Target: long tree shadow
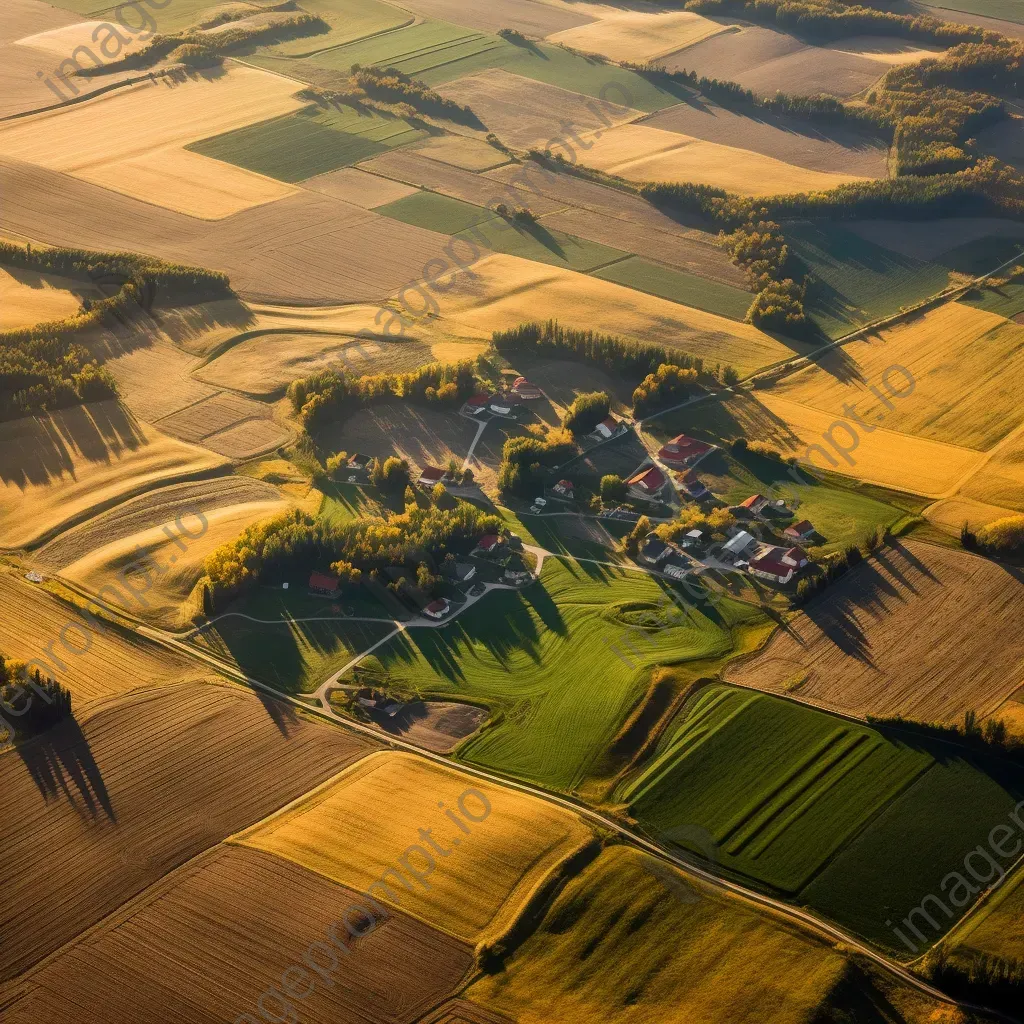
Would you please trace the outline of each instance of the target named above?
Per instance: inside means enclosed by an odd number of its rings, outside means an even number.
[[[41,735],[14,747],[46,802],[63,797],[82,818],[96,819],[102,815],[116,823],[117,818],[99,768],[94,759],[87,740],[75,718],[71,716]]]
[[[284,738],[289,738],[293,729],[299,726],[300,720],[295,708],[291,705],[276,698],[262,690],[254,687],[253,690],[269,716]]]
[[[830,594],[826,593],[822,598],[812,601],[804,608],[804,612],[818,630],[842,652],[874,668],[875,664],[870,655],[870,641],[857,620],[856,615],[858,602],[845,595]]]

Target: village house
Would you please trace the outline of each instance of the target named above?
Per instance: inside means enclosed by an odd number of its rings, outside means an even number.
[[[723,558],[735,561],[744,558],[747,554],[758,542],[749,532],[740,530],[723,546],[722,552]]]
[[[476,550],[485,554],[498,554],[504,546],[504,539],[498,535],[490,534],[482,537],[478,542]]]
[[[697,476],[694,470],[690,470],[683,473],[675,473],[674,478],[678,490],[692,500],[697,501],[707,500],[711,497],[711,493],[706,486]]]
[[[473,579],[476,574],[476,566],[469,563],[457,563],[455,567],[455,578],[460,582],[467,582]]]
[[[699,548],[706,542],[707,537],[704,531],[696,528],[687,532],[682,539],[680,543],[684,549]]]
[[[752,575],[781,584],[787,584],[796,572],[808,564],[808,559],[799,547],[784,548],[776,546],[768,546],[757,553],[757,557],[751,559],[748,566],[748,572]]]
[[[527,380],[525,377],[518,377],[514,382],[512,388],[513,393],[523,400],[533,400],[541,398],[543,394],[540,387]]]
[[[816,534],[816,530],[811,522],[805,519],[797,523],[792,524],[783,531],[786,537],[798,541],[804,541]]]
[[[685,557],[676,552],[662,565],[662,572],[667,576],[674,579],[683,579],[692,569],[693,563]]]
[[[639,552],[640,559],[648,564],[657,565],[670,557],[673,553],[673,548],[654,533],[648,533],[644,543]]]
[[[640,471],[626,481],[628,490],[634,497],[645,498],[654,498],[659,495],[666,483],[666,479],[663,473],[654,465]]]
[[[314,571],[309,578],[309,591],[311,595],[329,598],[336,598],[340,592],[340,580],[334,576]]]
[[[522,400],[517,396],[510,394],[497,395],[492,397],[488,406],[489,411],[495,415],[509,417],[514,417],[518,411]]]
[[[625,424],[612,415],[610,415],[596,425],[591,435],[598,439],[603,440],[611,438],[625,429]]]
[[[417,483],[425,487],[432,487],[438,483],[442,483],[446,484],[454,482],[454,477],[447,471],[436,467],[426,466],[421,469]]]
[[[706,454],[712,450],[714,446],[681,434],[667,442],[658,452],[658,458],[671,468],[681,468],[693,465]]]
[[[551,489],[553,495],[563,500],[569,501],[573,500],[574,490],[572,482],[566,479],[561,479]]]
[[[366,472],[369,468],[370,464],[373,460],[373,456],[367,455],[360,453],[355,453],[350,456],[346,464],[348,468],[355,471]]]
[[[465,402],[466,411],[471,415],[478,415],[486,411],[489,404],[492,398],[490,394],[481,393],[472,396]]]
[[[426,605],[422,610],[424,615],[436,620],[443,618],[450,610],[450,605],[447,599],[439,598]]]

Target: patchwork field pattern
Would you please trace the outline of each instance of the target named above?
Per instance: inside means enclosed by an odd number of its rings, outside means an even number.
[[[906,541],[887,547],[832,588],[829,598],[808,604],[758,655],[727,667],[725,679],[745,685],[786,694],[853,715],[901,716],[922,721],[958,722],[969,709],[982,718],[995,710],[1024,680],[1024,643],[1012,629],[1013,610],[1024,595],[1024,584],[1013,572],[966,552]]]
[[[0,826],[8,856],[0,870],[6,895],[2,911],[5,940],[0,977],[9,979],[107,915],[176,866],[295,797],[375,747],[374,741],[300,718],[289,708],[223,683],[178,685],[146,690],[98,704],[23,747],[19,756],[8,750],[0,758],[5,815]],[[19,869],[43,847],[63,851],[42,876]],[[147,684],[158,681],[150,671]]]
[[[438,854],[435,871],[419,855],[409,858],[411,876],[420,872],[428,883],[401,887],[389,876],[386,888],[374,888],[373,897],[425,921],[454,938],[471,942],[500,935],[513,921],[524,902],[553,869],[593,838],[591,831],[571,812],[404,753],[373,755],[312,794],[231,840],[290,860],[333,881],[363,892],[381,879],[384,868],[403,864],[402,854],[418,837],[413,824],[432,825],[448,855]],[[444,815],[442,807],[462,816],[468,832]]]

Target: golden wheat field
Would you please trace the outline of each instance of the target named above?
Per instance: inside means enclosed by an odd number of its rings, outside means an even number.
[[[458,338],[476,339],[489,338],[492,331],[510,328],[548,311],[567,327],[599,323],[603,332],[655,342],[704,358],[706,364],[731,364],[742,374],[792,355],[792,350],[757,328],[578,273],[503,254],[485,257],[472,267],[472,276],[460,273],[458,288],[438,297],[442,330]]]
[[[912,541],[894,541],[830,589],[830,597],[797,614],[759,653],[727,668],[724,678],[743,685],[781,693],[854,715],[901,716],[920,721],[957,722],[968,709],[982,717],[993,712],[1024,680],[1024,638],[1013,624],[1024,593],[1024,584],[999,565],[965,552]]]
[[[37,114],[0,126],[0,148],[4,156],[70,174],[106,188],[197,217],[218,218],[294,193],[294,189],[238,167],[182,151],[185,144],[300,108],[295,81],[250,67],[232,65],[229,69],[190,75],[187,79],[147,81],[72,106]]]
[[[35,48],[62,60],[79,46],[95,46],[97,39],[105,38],[106,32],[100,31],[105,22],[97,20],[86,20],[48,29],[25,36],[16,41],[18,45]],[[118,31],[117,35],[121,45],[120,51],[122,55],[129,55],[147,46],[147,40]]]
[[[5,939],[0,958],[0,978],[7,979],[23,971],[111,913],[176,867],[295,797],[377,746],[374,741],[300,716],[292,709],[234,685],[204,680],[158,687],[140,672],[142,690],[81,708],[76,715],[17,751],[0,753],[0,777],[5,798],[19,813],[3,815],[0,829],[5,855],[0,870],[5,896],[0,914]],[[23,870],[44,848],[54,852],[44,872]],[[108,998],[114,997],[100,976],[93,977]]]
[[[758,400],[785,428],[787,452],[809,463],[812,468],[831,470],[867,482],[935,498],[944,497],[975,470],[984,456],[969,449],[900,433],[878,426],[871,432],[856,428],[856,439],[841,427],[834,428],[836,417],[766,391],[758,391]],[[830,436],[839,447],[851,450],[846,458],[829,443]]]
[[[83,291],[82,284],[55,275],[41,274],[10,268],[0,269],[0,331],[21,328],[44,322],[59,320],[72,315],[80,310],[81,302],[73,290]],[[93,289],[85,287],[86,293]]]
[[[309,178],[303,182],[303,187],[366,209],[370,209],[396,201],[418,191],[415,187],[353,167],[343,167]]]
[[[375,898],[424,920],[445,933],[469,941],[501,935],[534,890],[559,863],[592,839],[592,833],[575,815],[530,797],[467,777],[458,772],[406,754],[391,752],[373,756],[274,816],[230,840],[277,855],[362,892],[381,880],[383,869],[399,864],[411,877],[418,871],[430,885],[403,886],[393,875],[386,878],[390,886],[370,889]],[[429,826],[439,835],[438,845],[449,853],[406,854],[411,844],[428,842],[412,824]],[[449,810],[458,817],[451,821],[444,811]],[[436,870],[429,869],[429,859],[436,860]]]
[[[844,406],[850,404],[869,425],[882,424],[886,429],[968,448],[988,450],[1024,420],[1017,384],[1024,365],[1024,328],[998,315],[951,301],[896,326],[847,343],[833,353],[825,353],[813,364],[775,383],[768,395],[813,408],[842,419]]]
[[[975,530],[999,519],[1015,514],[1013,510],[1001,506],[988,504],[960,496],[953,496],[936,502],[924,510],[923,514],[928,521],[953,535],[959,535],[962,526],[966,523]]]
[[[177,440],[133,419],[116,401],[105,401],[42,416],[21,418],[0,425],[0,547],[17,548],[37,544],[55,531],[106,507],[149,488],[209,472],[224,464],[224,458],[206,450]]]
[[[415,152],[430,159],[462,169],[474,172],[484,171],[508,164],[510,159],[497,148],[479,139],[446,134],[433,136],[415,147]]]
[[[592,144],[579,159],[587,166],[634,181],[678,182],[683,181],[712,185],[747,196],[828,190],[848,182],[867,180],[858,175],[811,170],[745,149],[723,145],[640,124],[627,124],[589,135],[586,140]]]
[[[960,487],[959,495],[981,502],[1000,505],[1018,512],[1024,511],[1024,426],[1016,430],[984,457],[982,464]]]
[[[730,31],[731,27],[693,13],[676,11],[653,13],[642,11],[626,11],[608,15],[593,23],[560,31],[546,37],[549,42],[559,43],[587,52],[599,53],[615,61],[626,61],[644,63],[677,51],[720,33]]]

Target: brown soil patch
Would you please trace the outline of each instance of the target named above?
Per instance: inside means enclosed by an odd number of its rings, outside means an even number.
[[[895,543],[829,589],[776,633],[759,655],[725,670],[726,680],[795,697],[855,715],[902,716],[916,720],[956,722],[970,709],[987,716],[1024,680],[1024,640],[1016,623],[1024,588],[1022,575],[971,554],[909,541]]]
[[[225,272],[244,299],[313,305],[343,302],[373,302],[422,277],[424,265],[432,258],[443,258],[448,236],[385,218],[329,196],[305,190],[271,204],[254,207],[217,221],[205,222],[109,190],[52,170],[0,158],[0,194],[18,194],[19,202],[0,206],[0,233],[103,251],[137,251]]]
[[[654,114],[642,122],[646,126],[672,131],[718,144],[745,149],[812,170],[880,178],[886,176],[888,151],[885,143],[849,130],[826,128],[822,131],[805,121],[770,115],[746,116],[705,101],[691,103],[684,102]]]
[[[5,855],[0,871],[5,898],[1,915],[5,941],[0,960],[0,976],[10,979],[117,908],[173,868],[291,800],[372,749],[373,742],[335,727],[302,719],[290,708],[228,684],[182,684],[129,695],[103,703],[32,742],[0,755],[2,789],[18,813],[5,815],[0,827]],[[54,851],[43,871],[27,871],[24,866],[37,862],[42,849]],[[134,988],[127,988],[125,997],[146,1005]],[[102,985],[106,998],[113,998],[119,986]],[[244,885],[234,891],[234,899],[243,899]],[[111,1010],[106,1019],[125,1019]]]
[[[291,436],[287,430],[266,416],[258,416],[243,421],[205,437],[202,442],[203,446],[232,460],[246,459],[269,452],[278,447]]]
[[[440,753],[449,753],[464,739],[476,732],[489,714],[486,709],[462,703],[438,701],[413,701],[392,718],[382,715],[374,719],[374,723],[382,732],[399,737],[426,749]]]
[[[17,1024],[80,1020],[83,1012],[127,1024],[150,1022],[157,1006],[162,1020],[212,1024],[258,1014],[257,1001],[268,988],[281,985],[282,972],[300,964],[311,943],[330,943],[331,927],[338,922],[337,935],[348,936],[339,919],[345,911],[360,904],[360,894],[291,863],[259,851],[223,846],[161,883],[83,942],[72,944],[30,977],[28,994],[11,1008],[8,1018]],[[368,1024],[410,1024],[453,991],[472,964],[472,949],[399,912],[391,912],[368,934],[347,943],[331,985],[306,972],[316,984],[301,1002],[289,1003],[296,1020],[317,1024],[359,1020]],[[268,996],[264,1003],[268,1011],[283,1004]]]
[[[571,121],[574,131],[579,133],[629,121],[641,116],[641,111],[604,101],[599,105],[606,118],[602,120],[594,111],[598,102],[581,94],[495,69],[491,69],[436,87],[443,96],[470,107],[482,122],[508,146],[519,149],[544,148],[550,143],[568,158],[569,154],[564,151],[565,121]]]

